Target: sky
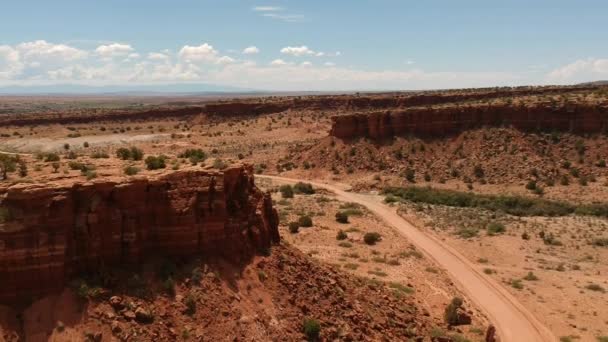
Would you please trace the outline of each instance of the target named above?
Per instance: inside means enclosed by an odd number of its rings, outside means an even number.
[[[539,84],[568,84],[608,78],[608,0],[506,0],[502,1],[452,0],[324,0],[65,0],[0,0],[0,86],[32,86],[66,84],[97,86],[105,85],[209,84],[246,89],[298,91],[331,90],[403,90]]]

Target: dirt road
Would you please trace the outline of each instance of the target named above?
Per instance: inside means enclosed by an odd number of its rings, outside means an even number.
[[[557,341],[557,338],[505,289],[498,283],[478,270],[471,262],[455,250],[436,238],[418,229],[397,214],[395,210],[382,202],[383,198],[377,195],[370,195],[348,192],[348,186],[340,184],[328,184],[274,176],[256,175],[257,178],[270,179],[279,183],[295,183],[299,181],[305,181],[311,183],[314,187],[324,188],[335,193],[339,200],[357,203],[364,206],[393,227],[400,233],[407,238],[428,257],[434,260],[448,272],[451,277],[464,294],[483,310],[496,328],[502,341],[526,342]]]

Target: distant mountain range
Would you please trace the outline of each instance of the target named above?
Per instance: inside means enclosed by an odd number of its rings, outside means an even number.
[[[36,86],[0,86],[0,95],[95,95],[152,95],[175,94],[191,95],[202,94],[239,93],[262,93],[252,89],[196,83],[198,84],[176,84],[142,85],[95,86],[91,86],[71,84],[48,85]]]
[[[603,86],[608,85],[608,80],[600,80],[596,81],[588,82],[578,84],[578,85],[587,86]]]

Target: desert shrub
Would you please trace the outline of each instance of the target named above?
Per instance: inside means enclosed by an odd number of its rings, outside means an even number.
[[[95,159],[99,159],[103,158],[105,159],[109,158],[109,154],[107,152],[101,151],[96,151],[90,156]]]
[[[221,159],[216,157],[213,163],[213,167],[217,169],[221,170],[225,169],[228,165]]]
[[[85,176],[87,180],[91,180],[92,179],[97,178],[97,173],[95,171],[91,170],[88,170],[84,172],[84,176]]]
[[[529,234],[527,232],[523,232],[521,235],[521,238],[524,240],[529,240],[530,238]]]
[[[44,155],[44,161],[47,162],[52,162],[59,161],[60,159],[59,155],[55,153],[48,153]]]
[[[281,191],[282,198],[292,198],[294,197],[294,193],[293,188],[289,185],[282,185],[279,189],[280,193]]]
[[[415,182],[415,170],[408,168],[405,172],[405,177],[408,181],[412,183]]]
[[[336,237],[337,240],[344,240],[348,238],[347,233],[340,229],[337,234]]]
[[[165,291],[170,295],[175,295],[175,282],[172,277],[169,277],[162,282],[162,286]]]
[[[592,245],[600,247],[608,247],[608,238],[597,238],[592,241]]]
[[[298,222],[301,228],[302,227],[312,227],[313,225],[313,223],[311,217],[307,215],[304,215],[299,217]]]
[[[520,290],[524,288],[524,287],[520,279],[512,279],[510,283],[511,286],[516,289]]]
[[[473,170],[474,175],[478,178],[483,178],[485,174],[485,173],[481,165],[477,164],[474,168],[474,172]]]
[[[143,158],[143,152],[142,150],[135,147],[127,148],[122,147],[124,148],[121,148],[117,149],[116,153],[117,157],[123,160],[142,160]]]
[[[185,304],[187,309],[186,312],[189,315],[193,315],[196,311],[196,302],[197,302],[195,294],[189,293],[184,300],[184,304]]]
[[[289,232],[293,234],[294,234],[298,233],[299,229],[300,226],[298,222],[291,222],[288,224]]]
[[[536,281],[540,279],[534,274],[534,273],[530,271],[527,275],[523,277],[524,280],[531,281]]]
[[[601,286],[597,284],[593,283],[585,286],[586,289],[593,291],[600,292],[604,293],[606,290]]]
[[[369,232],[364,235],[364,242],[369,245],[375,245],[381,239],[381,235],[379,233],[375,232]]]
[[[148,170],[155,170],[163,168],[167,167],[166,166],[166,156],[162,155],[158,156],[149,156],[145,159],[145,163]]]
[[[83,163],[74,161],[70,161],[69,163],[68,161],[68,167],[73,170],[82,170],[84,168],[84,164]]]
[[[22,178],[27,176],[28,174],[28,169],[26,163],[22,160],[18,162],[19,166],[19,176],[22,177]]]
[[[204,161],[207,157],[206,153],[201,149],[188,149],[178,155],[179,158],[185,158],[189,159],[192,164],[197,164],[200,162]]]
[[[139,173],[140,169],[138,167],[132,166],[128,166],[124,168],[124,172],[125,174],[130,176],[135,175],[138,173]]]
[[[566,175],[562,175],[560,179],[560,184],[564,186],[565,186],[569,185],[570,181],[568,176]]]
[[[304,194],[314,194],[315,192],[311,184],[309,183],[297,182],[293,187],[293,191],[294,189],[295,193]]]
[[[305,318],[303,324],[303,331],[308,341],[316,341],[319,339],[320,335],[321,328],[320,324],[316,319],[310,318]]]
[[[526,189],[531,190],[535,190],[537,187],[536,181],[530,180],[526,185]]]
[[[430,182],[431,180],[431,175],[427,172],[425,172],[424,175],[424,179],[426,182]]]
[[[462,307],[463,301],[462,299],[458,297],[454,297],[450,303],[446,308],[444,312],[444,318],[445,322],[449,325],[458,325],[459,323],[458,310]]]
[[[342,212],[338,212],[335,214],[335,218],[337,222],[345,224],[349,222],[348,219],[348,215]]]
[[[465,239],[473,238],[473,237],[477,236],[478,232],[479,231],[475,228],[471,227],[463,227],[456,232],[457,235]]]
[[[88,148],[89,147],[89,143],[85,141],[83,144],[84,149],[85,148]]]
[[[495,235],[500,234],[505,232],[506,230],[505,226],[501,223],[497,222],[492,222],[488,224],[486,228],[489,235]]]
[[[66,154],[65,159],[77,159],[78,157],[78,155],[73,151],[71,151]]]

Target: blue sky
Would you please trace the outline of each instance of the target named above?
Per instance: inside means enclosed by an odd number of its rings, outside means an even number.
[[[0,85],[80,84],[97,85],[122,84],[205,83],[270,90],[319,90],[414,89],[531,84],[566,83],[608,78],[608,1],[427,1],[368,0],[308,1],[162,0],[22,0],[9,2],[4,0],[0,18]]]

